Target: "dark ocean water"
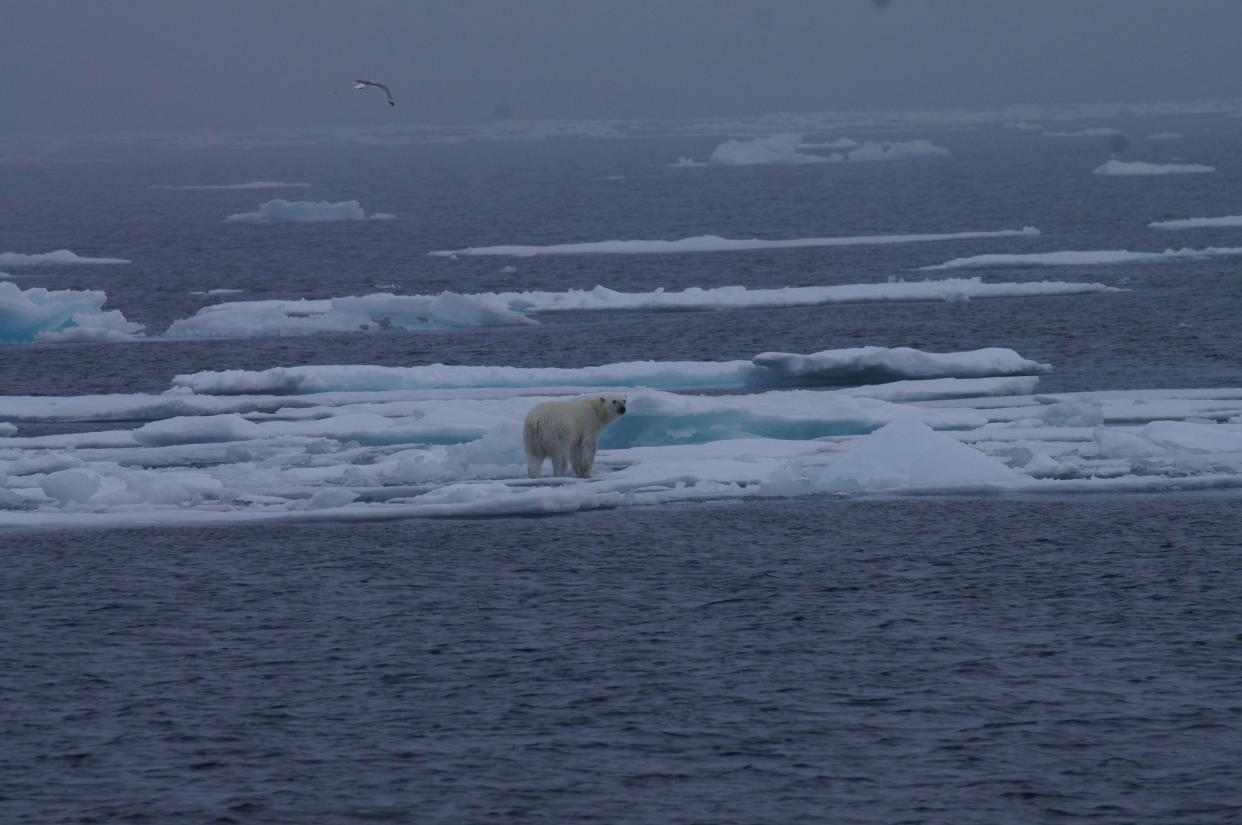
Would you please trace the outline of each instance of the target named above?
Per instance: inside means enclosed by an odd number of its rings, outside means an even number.
[[[6,571],[0,579],[0,822],[363,822],[995,822],[1206,823],[1242,821],[1242,584],[1238,571],[1242,513],[1236,494],[1029,499],[811,499],[629,509],[551,518],[0,535]],[[1238,232],[1153,233],[1149,220],[1242,212],[1242,120],[1206,117],[1124,122],[1136,159],[1216,164],[1216,174],[1104,179],[1089,172],[1108,157],[1106,139],[1058,140],[998,128],[885,136],[930,138],[953,152],[940,160],[807,167],[667,169],[680,154],[704,158],[722,137],[171,151],[106,147],[107,163],[0,163],[0,250],[130,257],[133,265],[11,269],[20,286],[105,289],[113,306],[157,333],[211,301],[190,291],[242,287],[239,299],[317,297],[396,291],[765,286],[877,282],[967,254],[1242,245]],[[564,313],[528,328],[227,341],[12,347],[0,351],[0,385],[7,394],[163,391],[177,372],[327,363],[574,366],[640,359],[721,359],[872,344],[945,351],[1002,345],[1054,366],[1041,390],[1242,386],[1242,257],[1157,265],[958,271],[992,280],[1082,280],[1127,286],[1129,292],[1068,297],[681,313]],[[426,251],[476,245],[694,236],[787,237],[1015,229],[1033,223],[1040,238],[699,255],[440,260]],[[354,200],[399,220],[364,224],[241,226],[222,221],[273,197]],[[310,191],[173,191],[150,185],[234,183],[257,178],[312,182]],[[1187,135],[1166,145],[1140,136],[1167,129]]]

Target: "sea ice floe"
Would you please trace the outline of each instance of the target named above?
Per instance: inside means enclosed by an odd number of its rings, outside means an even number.
[[[0,281],[0,344],[16,344],[37,342],[114,342],[131,341],[141,334],[144,325],[128,322],[119,310],[102,310],[107,297],[103,291],[83,290],[49,290],[37,287],[22,290],[12,282]]]
[[[1151,252],[1115,250],[1058,251],[1054,252],[1011,254],[985,254],[954,259],[942,264],[922,267],[923,271],[950,269],[1018,266],[1094,266],[1139,263],[1158,263],[1205,259],[1217,257],[1242,255],[1242,247],[1208,247],[1200,249],[1185,248]]]
[[[1036,227],[1026,226],[1021,229],[946,233],[900,234],[783,239],[732,239],[711,235],[698,236],[672,240],[620,240],[542,245],[502,245],[431,251],[428,255],[440,257],[473,256],[497,256],[528,257],[541,255],[596,254],[664,254],[716,252],[866,245],[879,245],[998,238],[1039,236],[1040,232]]]
[[[1071,131],[1044,131],[1042,136],[1057,138],[1078,138],[1108,136],[1118,135],[1122,134],[1121,130],[1110,127],[1094,127]]]
[[[528,314],[564,311],[620,310],[713,309],[805,306],[844,303],[891,301],[966,301],[977,298],[1069,295],[1117,291],[1103,284],[1048,281],[1013,283],[990,283],[976,277],[921,281],[753,289],[738,286],[627,293],[600,286],[585,290],[460,294],[445,292],[435,296],[378,294],[315,300],[273,300],[229,302],[206,306],[192,317],[175,321],[165,335],[172,338],[232,338],[400,330],[420,330],[533,324]]]
[[[89,257],[81,256],[67,249],[61,249],[50,252],[29,254],[12,252],[0,252],[0,266],[16,267],[29,266],[68,265],[83,265],[102,264],[106,265],[127,264],[132,262],[126,259],[105,257]]]
[[[838,140],[838,145],[805,143],[802,133],[784,133],[747,140],[729,140],[717,146],[710,156],[710,163],[729,166],[784,164],[811,164],[900,160],[917,158],[946,156],[950,151],[923,139],[893,142],[866,142],[860,145],[850,141],[848,146]],[[826,155],[808,153],[798,150],[810,148],[840,148],[848,151]]]
[[[309,382],[298,385],[304,395],[219,396],[242,385],[237,375],[207,373],[156,396],[0,397],[0,420],[16,422],[19,430],[0,440],[0,529],[198,524],[329,518],[338,520],[559,513],[585,509],[762,496],[842,494],[1115,492],[1242,487],[1242,388],[1033,394],[1037,376],[925,379],[837,389],[748,388],[745,393],[692,395],[630,386],[630,412],[603,435],[595,479],[526,479],[520,425],[529,408],[547,398],[579,395],[591,388],[442,387],[438,389],[314,392]],[[27,421],[76,419],[77,431],[28,437],[20,431]],[[1004,369],[1019,356],[1000,349],[990,355],[952,354],[976,365]],[[621,385],[631,365],[617,364],[617,379],[594,375],[600,384]],[[266,371],[252,374],[258,384],[279,378]],[[525,380],[547,380],[539,370],[530,370]],[[343,385],[322,372],[325,388]]]
[[[225,222],[246,223],[322,222],[343,221],[360,221],[368,218],[357,200],[334,202],[289,201],[284,199],[273,199],[261,204],[257,211],[251,212],[232,214],[225,218]],[[396,218],[385,213],[375,213],[369,218],[379,220]]]
[[[1114,158],[1094,169],[1093,173],[1098,175],[1115,176],[1158,175],[1211,173],[1215,171],[1215,167],[1201,164],[1159,164],[1137,161],[1121,161]]]
[[[1209,218],[1205,217],[1167,220],[1148,223],[1149,228],[1163,230],[1174,230],[1204,228],[1229,228],[1242,227],[1242,214]]]

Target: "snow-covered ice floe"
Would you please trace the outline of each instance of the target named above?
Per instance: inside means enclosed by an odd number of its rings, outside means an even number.
[[[1058,251],[1054,252],[1015,254],[985,254],[954,259],[939,265],[921,267],[920,270],[945,270],[950,269],[1018,266],[1094,266],[1139,263],[1162,263],[1242,255],[1242,248],[1228,247],[1208,247],[1201,249],[1183,248],[1152,252],[1121,250]]]
[[[63,397],[0,397],[0,529],[108,527],[328,519],[345,520],[564,513],[580,510],[773,496],[1119,492],[1242,488],[1242,388],[1036,394],[1038,375],[1009,375],[1010,369],[1041,371],[1047,367],[1006,350],[943,354],[864,348],[802,355],[772,353],[726,364],[616,364],[578,370],[436,367],[383,371],[376,367],[309,367],[183,376],[164,394]],[[521,445],[521,423],[528,409],[546,399],[581,396],[605,388],[627,387],[630,412],[604,433],[593,479],[527,479]],[[779,369],[792,381],[865,366],[873,355],[896,375],[968,368],[981,378],[923,378],[828,389],[748,384],[739,394],[689,394],[642,386],[651,377],[680,376],[692,390],[705,374],[742,385],[754,370]],[[28,436],[28,422],[76,422],[73,432]]]
[[[666,254],[766,250],[795,248],[901,244],[961,240],[1037,236],[1041,233],[1036,227],[1027,226],[1020,229],[969,231],[948,233],[899,234],[783,239],[732,239],[711,235],[698,236],[672,240],[617,240],[546,245],[501,245],[430,251],[429,255],[438,257],[485,256],[529,257],[541,255],[602,254]]]
[[[1093,174],[1111,176],[1159,175],[1180,174],[1197,174],[1214,172],[1216,167],[1199,164],[1159,164],[1137,161],[1128,162],[1114,159],[1101,165],[1093,170]]]
[[[246,223],[322,222],[341,221],[359,221],[369,219],[357,200],[334,202],[289,201],[284,199],[274,199],[261,204],[257,211],[229,215],[225,218],[225,222]],[[396,216],[384,213],[375,213],[369,217],[373,220],[390,220]]]
[[[103,291],[83,290],[50,290],[36,287],[23,290],[10,281],[0,281],[0,344],[18,344],[36,342],[116,342],[131,341],[141,334],[143,325],[127,321],[119,310],[103,310],[107,297]]]
[[[128,264],[132,262],[126,259],[105,257],[89,257],[81,256],[67,249],[61,249],[50,252],[30,254],[11,252],[0,252],[0,266],[14,267],[60,265],[107,265]]]
[[[195,190],[247,190],[293,188],[310,188],[311,184],[306,182],[289,182],[274,180],[256,180],[239,183],[227,184],[177,185],[151,185],[151,189],[180,190],[188,191]]]
[[[807,164],[882,161],[947,156],[950,151],[923,139],[897,142],[878,142],[868,141],[860,145],[849,141],[851,145],[807,144],[800,133],[785,133],[747,140],[729,140],[717,146],[710,156],[710,163],[731,166],[786,164]],[[808,153],[800,150],[811,148],[848,148],[847,152],[825,155]]]
[[[231,338],[355,332],[414,331],[490,326],[516,326],[536,323],[528,314],[563,311],[630,310],[692,310],[803,306],[844,303],[891,301],[966,301],[978,298],[1050,296],[1117,291],[1103,284],[1048,281],[1016,283],[987,283],[976,277],[921,281],[772,288],[723,287],[627,293],[600,286],[585,290],[461,294],[446,292],[436,296],[377,294],[315,300],[281,300],[239,301],[208,305],[189,318],[174,321],[165,335],[174,338]]]
[[[1208,218],[1204,217],[1198,218],[1177,219],[1152,222],[1148,224],[1149,228],[1164,230],[1175,230],[1199,228],[1231,228],[1242,227],[1242,215],[1225,216]]]

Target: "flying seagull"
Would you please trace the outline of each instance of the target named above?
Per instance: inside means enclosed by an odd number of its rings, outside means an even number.
[[[354,81],[354,89],[363,89],[367,87],[374,87],[383,91],[387,97],[387,101],[390,106],[395,106],[395,102],[389,88],[384,84],[379,82],[368,80],[363,80],[359,79]]]

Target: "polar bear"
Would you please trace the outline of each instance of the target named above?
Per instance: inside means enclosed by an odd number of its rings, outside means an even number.
[[[571,470],[578,477],[589,478],[592,474],[595,455],[603,428],[618,420],[626,411],[628,397],[624,394],[607,394],[580,399],[575,402],[548,401],[536,405],[524,419],[523,440],[528,466],[528,474],[532,479],[541,477],[544,458],[552,458],[554,476],[567,476]]]

